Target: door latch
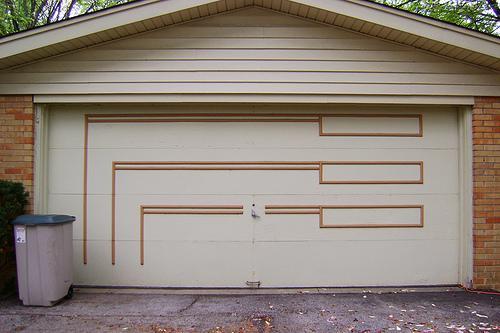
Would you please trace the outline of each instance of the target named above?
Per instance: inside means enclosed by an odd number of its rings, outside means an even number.
[[[257,211],[255,207],[255,204],[252,204],[251,212],[251,216],[256,219],[261,217],[259,215],[257,212]]]

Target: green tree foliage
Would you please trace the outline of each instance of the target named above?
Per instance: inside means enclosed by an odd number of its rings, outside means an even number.
[[[24,213],[24,209],[27,203],[28,194],[24,189],[22,183],[0,180],[0,264],[6,261],[13,252],[13,246],[12,239],[13,241],[12,227],[10,223],[16,217]]]
[[[63,20],[75,16],[96,11],[113,6],[129,2],[135,0],[0,0],[0,36]],[[500,11],[498,0],[370,0],[372,1],[431,17],[490,34],[500,35]]]
[[[0,35],[4,35],[67,19],[71,17],[92,12],[113,6],[129,2],[133,0],[0,0]]]
[[[498,0],[371,0],[373,1],[422,15],[427,16],[475,30],[490,34],[500,35],[500,10]]]

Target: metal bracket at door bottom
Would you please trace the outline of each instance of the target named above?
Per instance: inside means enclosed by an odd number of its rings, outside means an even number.
[[[246,281],[246,285],[250,288],[252,288],[256,289],[260,287],[261,283],[261,281]]]

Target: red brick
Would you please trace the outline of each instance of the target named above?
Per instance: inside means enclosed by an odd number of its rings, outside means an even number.
[[[499,103],[499,99],[498,97],[494,97],[480,96],[482,97],[477,97],[475,98],[476,104],[475,102],[475,106],[476,108],[478,104],[483,103]]]
[[[22,173],[22,169],[20,168],[6,168],[5,170],[5,174],[20,174]]]
[[[32,195],[33,181],[33,109],[32,96],[18,95],[16,96],[0,96],[0,159],[1,163],[0,174],[0,179],[20,181],[24,184],[26,189],[30,194],[30,204],[26,207],[27,212],[31,212],[33,199]],[[494,121],[492,118],[487,121]]]
[[[477,97],[473,109],[473,196],[474,228],[473,232],[474,262],[474,271],[473,284],[475,288],[496,289],[500,288],[500,155],[500,97]]]
[[[32,114],[28,114],[22,113],[21,114],[17,113],[16,115],[15,113],[15,119],[18,120],[29,120],[33,119],[33,115]]]

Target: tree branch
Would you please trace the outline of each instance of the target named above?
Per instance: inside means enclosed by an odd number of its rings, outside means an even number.
[[[486,0],[488,4],[492,10],[495,14],[498,20],[499,17],[500,19],[500,8],[496,0]]]
[[[57,15],[55,20],[54,21],[54,16],[57,12],[61,5],[62,0],[57,0],[50,9],[48,13],[46,22],[49,23],[53,23],[51,22],[57,21]]]
[[[97,5],[96,0],[93,0],[90,4],[88,8],[85,10],[84,14],[87,14],[97,9]]]
[[[37,25],[37,23],[39,20],[40,15],[45,7],[47,6],[47,1],[49,0],[43,0],[36,9],[33,21],[31,24],[31,27],[33,27]]]
[[[19,23],[17,19],[15,18],[16,10],[12,1],[13,0],[5,0],[7,6],[10,11],[10,15],[13,27],[16,30],[14,31],[19,31]]]
[[[403,7],[408,4],[414,2],[418,0],[408,0],[395,6],[395,8],[399,8]]]
[[[73,8],[76,3],[77,0],[71,0],[71,2],[67,8],[65,13],[63,17],[63,19],[65,19],[69,18],[70,15]]]

